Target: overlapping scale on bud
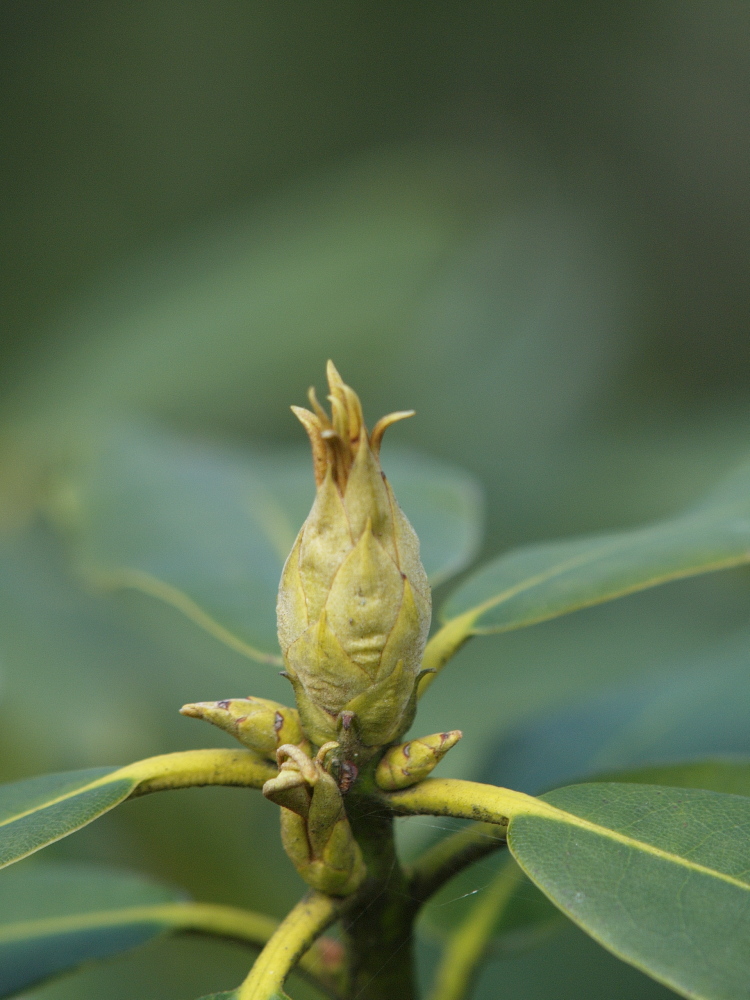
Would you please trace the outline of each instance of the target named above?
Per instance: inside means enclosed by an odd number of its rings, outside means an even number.
[[[281,832],[284,848],[301,876],[313,888],[332,895],[345,896],[355,891],[366,877],[366,870],[360,848],[353,836],[344,808],[341,792],[335,780],[324,768],[322,761],[329,746],[324,744],[314,761],[296,746],[285,745],[278,750],[279,775],[265,782],[262,793],[281,807]]]
[[[249,697],[187,704],[180,709],[182,715],[206,720],[232,735],[242,744],[265,758],[276,762],[277,749],[284,744],[300,744],[304,739],[297,710],[264,698]]]
[[[385,791],[393,791],[409,787],[426,778],[448,751],[461,739],[463,734],[459,729],[412,740],[388,749],[378,764],[375,775],[376,784]]]
[[[381,419],[368,435],[359,399],[329,361],[327,370],[332,411],[329,417],[310,390],[311,410],[292,407],[311,440],[317,492],[315,501],[283,569],[277,607],[278,633],[288,675],[293,683],[304,732],[316,747],[338,736],[341,712],[353,713],[355,730],[364,748],[388,745],[405,732],[414,713],[416,680],[430,622],[431,606],[430,588],[419,557],[419,540],[396,501],[380,467],[379,452],[383,433],[389,425],[412,412],[393,413]]]

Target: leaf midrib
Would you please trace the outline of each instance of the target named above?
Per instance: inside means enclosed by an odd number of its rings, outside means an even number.
[[[150,573],[133,567],[124,566],[117,569],[107,570],[84,565],[82,572],[89,582],[104,589],[133,589],[154,597],[175,608],[221,642],[245,656],[258,662],[282,666],[282,658],[278,655],[259,649],[246,642],[239,636],[223,625],[185,592]]]
[[[631,848],[699,873],[713,877],[750,892],[750,882],[744,881],[736,877],[678,855],[636,838],[577,816],[562,809],[529,797],[531,805],[521,808],[510,817],[509,836],[512,840],[513,821],[524,814],[561,823],[591,832],[599,836],[603,836]]]
[[[82,914],[33,919],[0,926],[0,945],[21,941],[91,929],[103,928],[136,923],[158,923],[168,926],[178,923],[185,917],[188,908],[183,904],[153,904],[106,910],[92,911]]]
[[[42,803],[26,809],[0,821],[0,828],[17,822],[29,816],[40,812],[97,788],[123,780],[131,782],[131,790],[138,783],[137,779],[125,773],[127,769],[123,768],[114,770],[109,774],[70,791],[59,795],[55,798],[46,800]],[[123,797],[127,797],[129,790]]]
[[[626,548],[634,542],[666,527],[673,528],[678,527],[681,521],[700,520],[694,515],[686,516],[667,522],[660,522],[645,528],[636,529],[614,538],[608,543],[586,551],[550,567],[534,576],[526,578],[484,602],[464,612],[459,612],[450,621],[465,615],[475,621],[488,611],[505,603],[513,598],[574,569],[594,563],[599,559]],[[587,607],[617,597],[626,596],[631,593],[693,574],[693,566],[683,568],[659,575],[653,575],[614,592],[609,592],[602,598],[595,597],[577,604],[576,608]],[[711,563],[699,563],[703,573],[743,564],[750,558],[750,551],[744,551],[735,555],[726,557]],[[543,614],[528,624],[535,624],[555,615]],[[487,627],[487,632],[498,632],[498,627]],[[713,511],[710,520],[720,520]],[[472,629],[477,635],[485,630]]]

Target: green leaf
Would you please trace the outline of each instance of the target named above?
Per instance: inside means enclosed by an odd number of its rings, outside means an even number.
[[[138,778],[125,776],[115,768],[97,768],[42,776],[0,786],[0,867],[13,863],[79,829],[126,799],[138,782]]]
[[[750,758],[750,739],[747,722],[750,711],[750,675],[743,641],[740,656],[734,648],[702,658],[699,666],[657,679],[616,688],[597,697],[532,717],[503,736],[489,755],[478,780],[535,794],[575,781],[596,780],[697,788],[750,796]],[[551,919],[551,906],[533,885],[525,881],[498,909],[494,925],[489,931],[488,948],[502,954],[535,945],[539,938],[564,925]],[[483,905],[484,888],[490,884],[505,863],[494,855],[455,878],[427,905],[423,925],[428,932],[444,934],[475,919],[471,914]]]
[[[677,579],[743,564],[750,561],[750,465],[744,465],[705,501],[677,517],[643,528],[612,534],[530,546],[505,554],[472,574],[452,595],[441,612],[444,621],[465,616],[465,634],[486,634],[513,630]]]
[[[272,455],[189,442],[159,430],[121,426],[105,437],[90,457],[64,484],[57,497],[57,512],[73,530],[84,574],[103,585],[138,588],[171,603],[223,641],[255,659],[279,662],[274,611],[282,566],[314,499],[314,482],[307,448]],[[459,571],[473,556],[480,538],[481,510],[478,489],[469,477],[452,467],[411,453],[387,453],[384,463],[395,490],[421,538],[423,562],[434,583]]]
[[[594,698],[530,718],[503,736],[490,755],[479,779],[534,794],[575,781],[598,780],[697,788],[750,796],[750,761],[736,754],[750,754],[750,733],[746,724],[750,707],[750,676],[746,655],[713,654],[711,662],[655,680],[620,687]],[[528,883],[520,887],[498,913],[490,946],[505,952],[510,944],[535,943],[535,934],[550,933],[549,907],[538,900],[538,890]],[[463,902],[448,908],[454,926],[457,920],[469,921],[481,897],[468,896]],[[479,884],[472,870],[449,884],[455,895],[469,892]],[[498,858],[486,860],[481,876],[486,884],[499,867]],[[428,908],[428,921],[445,925],[447,910]]]
[[[423,913],[421,926],[429,935],[443,937],[460,933],[461,929],[479,926],[486,945],[476,957],[481,960],[486,955],[507,956],[535,947],[553,933],[562,929],[564,924],[560,914],[535,886],[525,878],[510,894],[499,895],[493,909],[492,888],[503,879],[503,871],[513,859],[492,857],[463,871],[429,901]],[[596,780],[623,783],[653,784],[672,787],[704,789],[731,794],[750,796],[750,759],[709,759],[615,771],[596,775]]]
[[[136,875],[72,864],[47,864],[5,872],[0,877],[0,997],[10,996],[61,972],[69,970],[88,960],[106,958],[140,945],[170,928],[169,907],[164,906],[184,899],[184,895]]]
[[[276,769],[272,765],[248,751],[218,749],[180,752],[148,758],[119,769],[101,768],[47,775],[0,786],[0,867],[10,864],[74,832],[111,809],[137,790],[137,794],[168,789],[220,784],[259,788]]]
[[[573,786],[551,792],[511,817],[508,833],[509,848],[523,869],[560,909],[609,950],[685,996],[714,1000],[746,999],[750,972],[750,877],[750,798],[699,790],[605,783]],[[546,812],[543,803],[555,808]]]
[[[488,892],[503,877],[501,873],[513,860],[499,856],[492,856],[459,874],[428,902],[421,919],[421,929],[429,935],[443,939],[458,929],[478,923],[478,913],[483,912],[483,933],[488,954],[509,956],[536,946],[550,935],[564,926],[559,913],[533,884],[525,878],[509,895],[499,897],[492,916]],[[739,795],[750,796],[750,759],[709,759],[615,771],[595,776],[600,781],[647,784],[684,788],[694,788]]]
[[[563,925],[559,914],[533,884],[524,879],[507,898],[499,898],[493,919],[488,916],[489,906],[486,900],[486,891],[498,878],[510,859],[493,856],[461,873],[427,903],[422,920],[423,930],[442,937],[461,926],[469,926],[478,919],[472,915],[483,909],[488,953],[511,955],[535,946]],[[750,797],[750,759],[727,760],[709,759],[608,772],[595,776],[598,781],[662,785],[670,787],[702,789]]]

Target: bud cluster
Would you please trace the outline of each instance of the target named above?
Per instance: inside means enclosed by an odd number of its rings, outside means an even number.
[[[337,745],[323,745],[314,761],[296,746],[284,745],[278,750],[279,775],[265,783],[263,790],[264,795],[281,806],[281,835],[286,852],[305,881],[315,889],[334,895],[345,896],[356,890],[367,875],[360,848],[353,836],[345,811],[341,792],[334,778],[325,770],[323,763],[327,750]]]
[[[292,407],[310,437],[317,491],[315,501],[283,569],[277,604],[278,634],[286,669],[295,691],[297,710],[263,698],[250,697],[188,704],[180,710],[184,715],[205,719],[232,735],[252,752],[279,765],[278,775],[264,783],[263,795],[280,805],[282,838],[287,853],[306,882],[317,890],[342,897],[356,891],[367,875],[362,854],[349,825],[343,797],[357,779],[360,767],[370,761],[369,780],[385,792],[406,788],[424,779],[461,736],[460,731],[440,733],[396,745],[413,722],[422,656],[430,624],[431,596],[415,533],[399,507],[379,463],[380,444],[386,427],[412,412],[398,412],[382,418],[368,434],[359,399],[328,362],[330,417],[310,389],[311,410]]]

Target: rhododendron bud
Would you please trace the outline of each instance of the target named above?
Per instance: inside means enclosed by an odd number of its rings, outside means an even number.
[[[267,699],[251,697],[207,702],[193,703],[183,706],[180,711],[185,716],[205,719],[235,737],[246,747],[275,762],[277,749],[284,744],[297,744],[303,741],[299,716],[296,710]]]
[[[442,758],[463,736],[460,730],[435,734],[410,741],[388,749],[378,764],[375,776],[376,783],[382,790],[393,791],[409,787],[426,778]]]
[[[311,439],[317,496],[284,567],[277,604],[278,635],[288,675],[293,684],[305,735],[317,746],[341,736],[342,719],[356,734],[362,759],[403,735],[412,720],[421,659],[429,629],[431,609],[430,587],[420,560],[417,536],[399,507],[380,467],[379,450],[385,428],[412,412],[397,412],[381,419],[368,435],[359,399],[329,361],[328,374],[332,412],[329,417],[310,390],[311,410],[292,407]]]

